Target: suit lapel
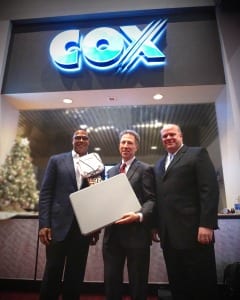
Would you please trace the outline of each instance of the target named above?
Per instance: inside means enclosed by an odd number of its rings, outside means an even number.
[[[116,175],[120,173],[120,168],[122,164],[123,163],[120,163],[116,165],[116,169],[114,170],[115,172],[114,176],[115,175]]]
[[[139,163],[137,159],[135,159],[132,163],[129,169],[128,170],[126,175],[129,180],[133,177],[139,166]],[[120,170],[121,163],[118,163],[114,168],[111,173],[111,177],[112,176],[119,174],[119,170]]]
[[[187,150],[187,146],[183,145],[182,147],[177,153],[174,157],[167,169],[166,172],[167,174],[169,170],[171,170],[172,167],[178,163],[178,162],[183,156]]]
[[[68,152],[70,153],[67,153],[65,158],[64,158],[63,162],[65,165],[66,169],[70,176],[72,180],[76,186],[77,188],[76,176],[74,166],[72,155],[72,152]]]
[[[166,156],[160,160],[157,166],[157,170],[156,170],[159,176],[162,177],[165,175],[165,167],[166,157],[168,156],[164,155]]]
[[[127,175],[127,177],[129,180],[129,182],[134,175],[137,170],[139,165],[137,160],[135,159],[132,163],[126,175]]]

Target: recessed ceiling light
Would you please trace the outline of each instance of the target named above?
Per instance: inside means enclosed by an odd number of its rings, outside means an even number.
[[[71,104],[72,102],[72,100],[67,98],[65,98],[64,100],[63,98],[63,103],[67,104]]]
[[[159,94],[155,94],[153,97],[154,100],[161,100],[163,97],[163,95]]]
[[[101,149],[100,147],[95,147],[94,150],[98,152],[102,150]]]
[[[78,127],[81,129],[86,130],[88,126],[86,124],[82,124]]]
[[[151,150],[157,150],[157,146],[151,146]]]

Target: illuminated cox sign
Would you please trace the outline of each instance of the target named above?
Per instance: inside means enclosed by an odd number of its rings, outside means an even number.
[[[166,28],[167,20],[158,20],[150,22],[142,31],[136,25],[123,26],[119,27],[119,31],[109,27],[101,27],[91,30],[84,37],[80,30],[69,30],[59,33],[52,41],[50,45],[50,55],[54,64],[59,70],[72,73],[81,71],[84,63],[90,68],[98,70],[107,70],[115,68],[117,73],[126,73],[135,69],[137,65],[142,63],[148,67],[159,66],[165,64],[165,56],[161,50],[156,46],[156,42],[160,40]]]

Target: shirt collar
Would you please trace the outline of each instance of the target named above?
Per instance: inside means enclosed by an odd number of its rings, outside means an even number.
[[[175,156],[183,146],[185,144],[182,144],[177,150],[177,151],[173,153],[170,153],[168,152],[169,157],[171,155]]]
[[[122,165],[124,163],[128,166],[130,166],[135,159],[137,157],[134,156],[133,158],[129,160],[124,162],[122,159]]]
[[[76,150],[72,150],[72,155],[73,159],[78,158],[80,156],[74,151]]]
[[[81,157],[78,153],[75,152],[75,150],[72,150],[72,155],[73,159],[75,159]],[[86,154],[88,154],[87,152]]]

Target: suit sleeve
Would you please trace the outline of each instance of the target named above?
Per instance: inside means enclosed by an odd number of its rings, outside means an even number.
[[[143,218],[144,222],[148,222],[152,221],[153,216],[153,212],[155,204],[156,197],[155,194],[155,184],[153,168],[149,166],[150,167],[146,168],[143,174],[142,180],[143,188],[143,197],[144,201],[142,205],[142,209],[141,211],[143,214]]]
[[[44,176],[40,192],[39,203],[39,227],[40,229],[44,227],[51,227],[50,219],[51,209],[53,198],[53,194],[55,189],[56,179],[56,168],[54,160],[54,157],[50,157]]]
[[[218,209],[219,197],[219,190],[216,173],[213,165],[207,151],[205,149],[201,149],[198,156],[196,165],[198,185],[198,190],[200,206],[200,226],[214,229],[218,229],[217,222]]]

